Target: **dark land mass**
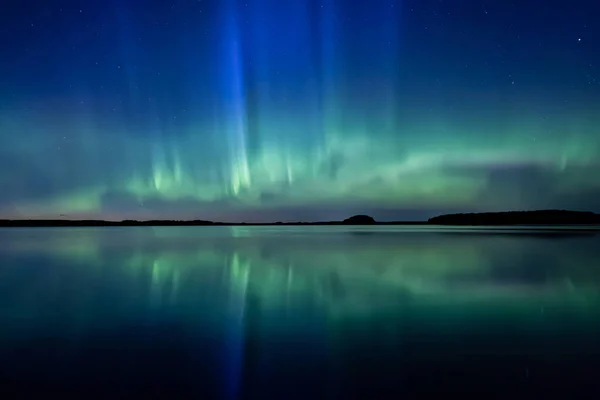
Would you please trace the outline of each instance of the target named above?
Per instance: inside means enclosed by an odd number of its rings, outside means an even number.
[[[342,224],[351,225],[373,225],[377,223],[374,218],[366,215],[356,215],[351,217],[344,220]]]
[[[526,225],[595,225],[600,224],[600,214],[589,212],[558,210],[541,210],[537,211],[520,211],[488,213],[452,214],[437,216],[428,220],[428,224],[439,225],[485,226],[503,226]]]
[[[534,211],[486,213],[456,214],[443,215],[431,218],[427,221],[401,221],[379,222],[367,215],[356,215],[341,221],[309,222],[239,223],[231,223],[196,220],[181,221],[177,220],[153,220],[141,221],[131,220],[115,221],[93,220],[41,219],[0,220],[0,227],[89,227],[112,226],[309,226],[332,225],[436,225],[459,226],[511,226],[526,225],[530,226],[589,225],[600,225],[600,214],[588,212],[557,210],[541,210]]]
[[[379,222],[366,220],[362,218],[356,219],[352,217],[342,221],[301,222],[250,223],[243,222],[237,223],[217,222],[201,220],[188,220],[184,221],[174,220],[156,220],[138,221],[132,220],[116,221],[94,220],[57,220],[51,219],[33,220],[0,220],[0,227],[88,227],[111,226],[311,226],[334,225],[427,225],[427,221],[407,221]]]

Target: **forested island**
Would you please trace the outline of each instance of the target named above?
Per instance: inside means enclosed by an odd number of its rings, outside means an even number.
[[[434,217],[427,220],[428,224],[439,225],[497,226],[506,225],[593,225],[600,224],[600,214],[596,214],[592,212],[571,211],[563,210],[539,210],[537,211],[521,211],[482,213],[451,214]]]

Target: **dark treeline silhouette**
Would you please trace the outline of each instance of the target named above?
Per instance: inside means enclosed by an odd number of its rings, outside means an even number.
[[[378,224],[371,216],[357,215],[341,221],[301,222],[250,223],[243,222],[237,223],[217,222],[202,220],[152,220],[142,221],[130,220],[116,221],[94,220],[76,220],[56,219],[0,220],[0,227],[84,227],[107,226],[241,226],[276,226],[319,225],[353,225]],[[426,222],[406,222],[399,221],[395,222],[385,222],[380,224],[400,224],[413,225],[426,224]]]
[[[600,214],[589,212],[558,210],[540,210],[536,211],[516,211],[506,212],[484,213],[453,214],[437,216],[428,220],[428,224],[443,225],[589,225],[600,224]]]
[[[202,226],[219,225],[209,221],[196,220],[188,221],[164,220],[156,220],[140,221],[130,220],[116,221],[94,220],[65,220],[43,219],[32,220],[0,220],[0,227],[71,227],[118,226]]]
[[[356,215],[340,221],[304,222],[248,223],[244,222],[236,223],[216,222],[203,220],[155,220],[141,221],[131,220],[115,221],[93,220],[43,219],[0,220],[0,227],[88,227],[111,226],[297,226],[330,225],[464,225],[471,225],[475,226],[488,225],[498,226],[505,225],[600,225],[600,213],[558,210],[543,210],[538,211],[457,214],[443,215],[431,218],[427,221],[401,221],[379,222],[367,215]]]

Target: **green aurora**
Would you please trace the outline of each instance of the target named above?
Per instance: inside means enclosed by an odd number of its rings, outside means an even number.
[[[558,208],[600,211],[600,108],[597,43],[600,38],[587,8],[581,4],[562,11],[533,9],[529,3],[488,6],[445,3],[436,5],[375,0],[368,3],[323,1],[318,8],[310,2],[257,0],[240,3],[225,1],[175,6],[156,5],[149,11],[133,1],[92,11],[63,7],[50,14],[36,11],[27,21],[9,11],[0,21],[14,40],[2,44],[0,114],[0,218],[200,219],[255,222],[337,220],[354,213],[367,213],[379,220],[419,220],[447,212]]]

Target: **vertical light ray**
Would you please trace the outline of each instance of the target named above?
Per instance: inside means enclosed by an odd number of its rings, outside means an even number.
[[[336,65],[336,50],[335,46],[336,38],[336,28],[334,0],[324,0],[322,5],[321,16],[321,67],[323,84],[322,86],[323,108],[322,112],[324,128],[324,146],[328,147],[331,141],[331,134],[339,131],[339,118],[337,114],[339,111],[336,105],[337,100],[336,95],[335,83]],[[320,148],[320,152],[328,151]]]
[[[250,187],[251,183],[251,177],[248,163],[246,138],[247,132],[245,109],[244,84],[242,50],[242,40],[240,32],[238,13],[235,0],[228,0],[225,9],[224,34],[224,68],[225,72],[224,83],[225,112],[227,121],[226,130],[229,150],[230,166],[230,185],[232,193],[237,196],[241,191]]]
[[[299,165],[311,165],[316,150],[323,140],[324,125],[321,117],[323,112],[322,100],[321,35],[319,23],[322,11],[319,5],[313,2],[280,2],[272,0],[256,0],[245,3],[244,16],[248,21],[248,26],[244,33],[244,52],[246,72],[245,83],[247,104],[246,109],[250,122],[249,140],[252,153],[250,164],[253,169],[257,157],[260,165],[270,164],[266,178],[269,183],[290,182],[290,176],[298,175],[300,171],[294,171]],[[259,184],[258,178],[253,174],[253,184]]]
[[[401,90],[398,76],[401,69],[401,62],[400,53],[401,37],[400,14],[402,7],[402,1],[395,1],[384,5],[380,11],[384,22],[382,28],[381,36],[383,40],[388,39],[385,52],[387,60],[385,90],[383,97],[384,104],[386,105],[383,117],[383,124],[382,129],[386,132],[391,132],[398,127],[397,114],[398,106],[398,94]]]

